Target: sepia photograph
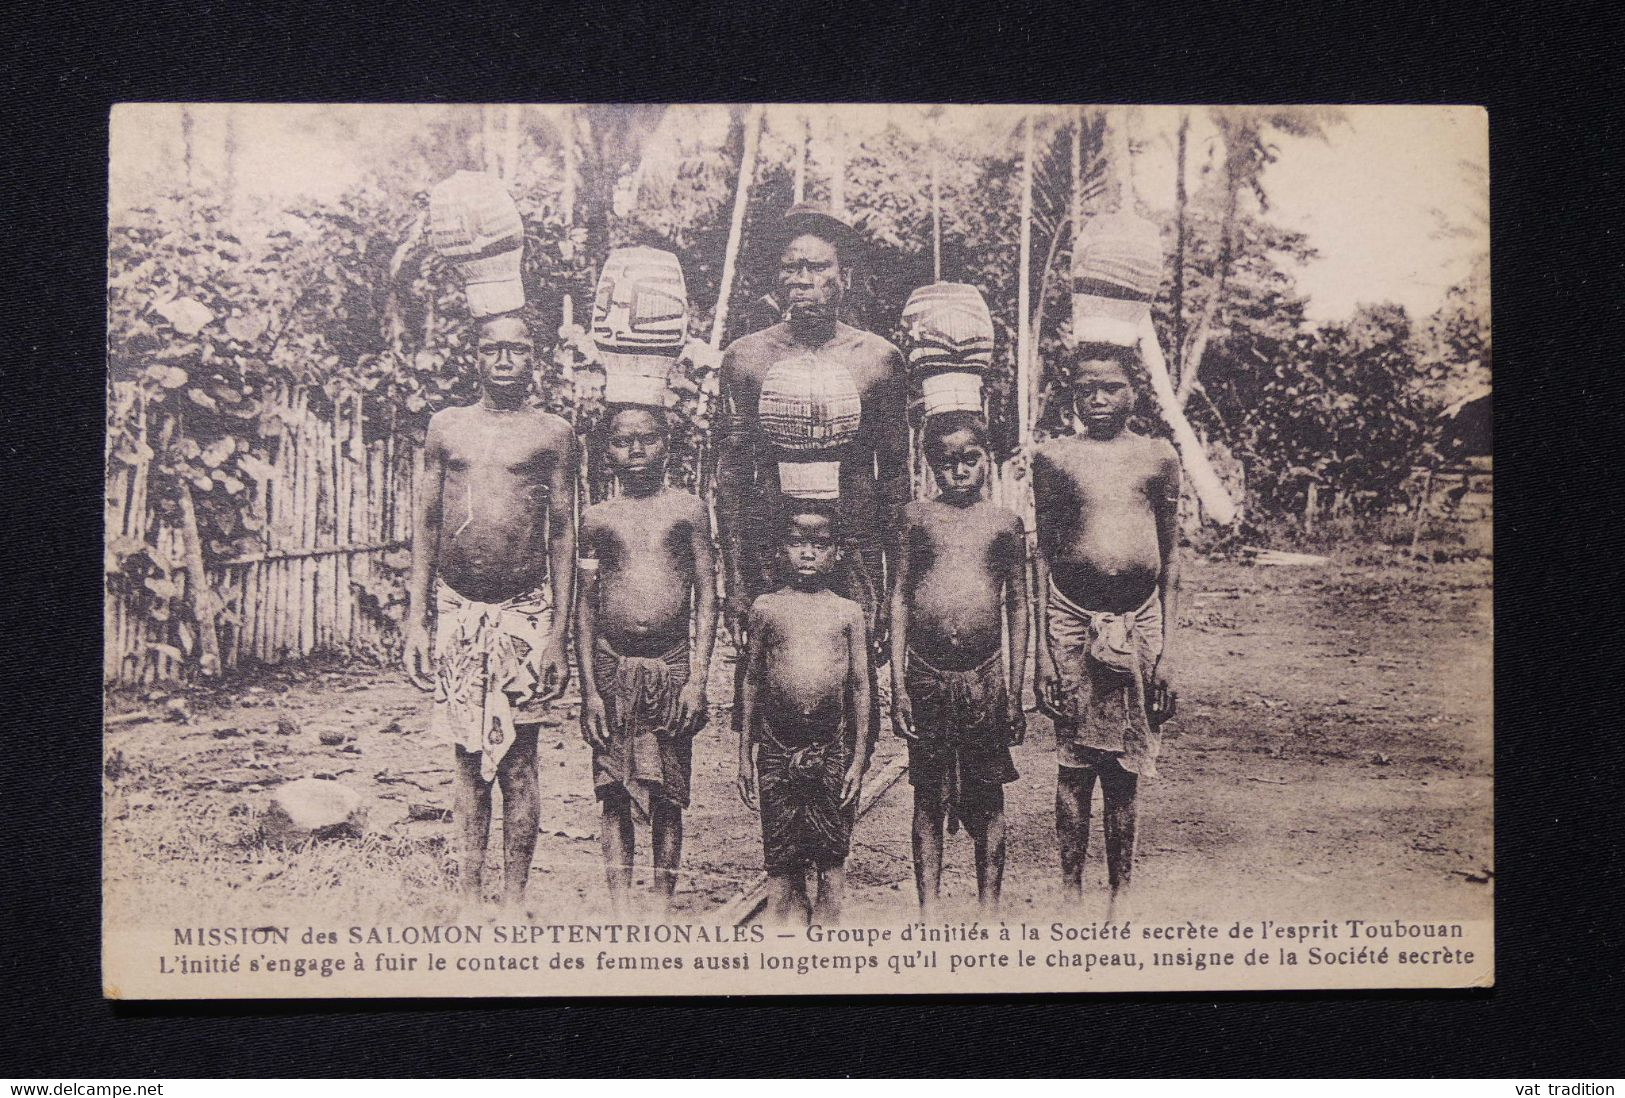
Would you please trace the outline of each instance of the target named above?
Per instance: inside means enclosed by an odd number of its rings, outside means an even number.
[[[1494,985],[1493,558],[1488,118],[1481,107],[1292,105],[400,104],[122,103],[111,112],[108,209],[102,779],[103,994],[110,999],[791,995],[1485,987]]]

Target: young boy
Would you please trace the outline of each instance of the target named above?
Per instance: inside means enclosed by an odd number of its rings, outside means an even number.
[[[583,699],[581,715],[583,734],[593,749],[593,781],[602,807],[601,844],[615,917],[626,917],[635,847],[634,821],[650,827],[654,866],[653,889],[662,916],[669,911],[681,857],[683,813],[689,802],[692,738],[705,719],[706,678],[715,634],[716,600],[713,546],[708,511],[698,497],[663,485],[669,441],[664,411],[631,405],[614,408],[605,425],[605,449],[622,494],[589,508],[582,517],[581,539],[583,596],[578,603],[577,649]]]
[[[978,898],[983,918],[996,917],[1005,858],[1004,785],[1019,777],[1008,748],[1024,739],[1025,725],[1021,702],[1029,619],[1024,526],[1017,515],[982,498],[989,467],[985,426],[976,412],[949,412],[930,417],[924,425],[924,448],[941,493],[936,499],[911,501],[903,511],[897,575],[892,598],[893,721],[896,733],[908,741],[910,782],[914,789],[913,850],[918,899],[923,917],[935,916],[943,863],[944,818],[953,832],[962,820],[974,843]],[[1008,654],[1002,633],[1008,628]]]
[[[1058,758],[1057,821],[1064,892],[1070,901],[1080,899],[1093,787],[1101,784],[1111,918],[1119,895],[1130,886],[1135,845],[1137,783],[1140,776],[1154,776],[1160,724],[1175,714],[1170,641],[1177,615],[1179,462],[1170,443],[1130,432],[1126,425],[1139,397],[1132,379],[1139,362],[1133,349],[1088,345],[1078,348],[1073,383],[1072,418],[1076,436],[1046,443],[1034,456],[1033,473],[1039,553],[1035,578],[1040,641],[1036,648],[1035,683],[1039,706],[1055,720]]]
[[[780,566],[785,585],[752,601],[748,622],[749,645],[742,701],[738,788],[746,806],[760,811],[768,886],[768,920],[778,925],[838,924],[844,892],[844,871],[862,778],[868,761],[869,644],[863,607],[829,590],[830,576],[836,562],[838,533],[834,508],[823,500],[785,499],[780,528]],[[809,868],[817,873],[816,899],[809,902],[805,881]]]
[[[568,685],[564,638],[574,579],[575,438],[567,421],[526,405],[531,382],[532,343],[525,322],[511,313],[479,321],[477,350],[482,396],[476,404],[440,410],[430,421],[416,506],[404,658],[411,682],[436,694],[430,728],[455,743],[454,812],[461,836],[461,882],[470,899],[478,900],[491,820],[493,780],[503,789],[504,902],[516,906],[523,896],[537,837],[540,805],[536,752],[541,713]]]

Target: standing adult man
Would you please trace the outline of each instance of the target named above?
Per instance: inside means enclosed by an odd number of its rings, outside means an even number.
[[[838,318],[848,290],[856,234],[848,224],[811,205],[796,205],[787,212],[772,245],[776,258],[776,296],[787,311],[781,322],[736,340],[725,352],[721,368],[718,434],[717,505],[727,585],[725,620],[737,647],[746,647],[750,603],[772,586],[773,537],[779,530],[779,501],[783,495],[832,501],[843,533],[841,561],[831,587],[862,605],[872,642],[884,635],[886,558],[896,534],[898,513],[909,497],[906,378],[901,352],[883,337],[843,324]],[[872,705],[866,751],[878,733],[878,703]],[[743,713],[736,696],[735,724]]]

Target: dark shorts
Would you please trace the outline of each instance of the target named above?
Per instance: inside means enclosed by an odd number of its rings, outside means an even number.
[[[771,875],[793,874],[809,868],[828,869],[842,864],[850,853],[850,842],[857,815],[857,802],[842,807],[840,800],[841,789],[857,748],[837,722],[833,728],[826,724],[812,735],[797,735],[798,730],[765,726],[758,737],[757,771],[765,871]]]
[[[977,668],[963,671],[940,671],[910,650],[905,674],[917,739],[908,743],[910,783],[917,788],[939,789],[945,800],[964,807],[1003,808],[1002,786],[1019,778],[1009,746],[1008,691],[1000,652]]]
[[[1005,803],[1003,785],[1019,777],[1007,747],[1001,757],[993,753],[979,755],[960,748],[957,763],[960,768],[957,801],[960,812],[1002,812]],[[909,782],[915,789],[928,791],[945,802],[952,783],[952,768],[956,763],[953,750],[934,745],[911,743],[908,747]]]

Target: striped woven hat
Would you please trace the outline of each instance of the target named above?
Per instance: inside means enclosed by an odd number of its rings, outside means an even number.
[[[861,424],[862,406],[860,393],[847,367],[831,358],[808,351],[774,363],[764,378],[758,402],[758,419],[762,433],[774,445],[783,450],[807,452],[835,449],[854,439]]]
[[[592,335],[604,365],[606,377],[605,402],[664,406],[670,368],[686,337],[688,314],[685,282],[680,262],[675,254],[646,246],[616,248],[607,258],[597,284],[592,314]]]
[[[1073,291],[1102,297],[1131,299],[1148,302],[1154,300],[1160,286],[1163,254],[1160,232],[1155,224],[1129,211],[1121,211],[1092,218],[1077,235],[1072,266]]]
[[[1072,312],[1071,341],[1133,347],[1139,338],[1141,319],[1159,290],[1162,270],[1162,242],[1157,225],[1127,210],[1095,217],[1077,234],[1072,271]]]
[[[434,248],[454,264],[463,280],[471,313],[479,318],[520,309],[526,303],[520,276],[524,232],[521,217],[506,187],[494,176],[484,172],[458,171],[432,189],[430,197],[429,235]]]
[[[911,373],[921,376],[943,370],[980,372],[990,366],[994,341],[993,323],[988,306],[976,287],[966,284],[939,282],[914,290],[902,311],[902,321],[909,346],[908,361]]]

